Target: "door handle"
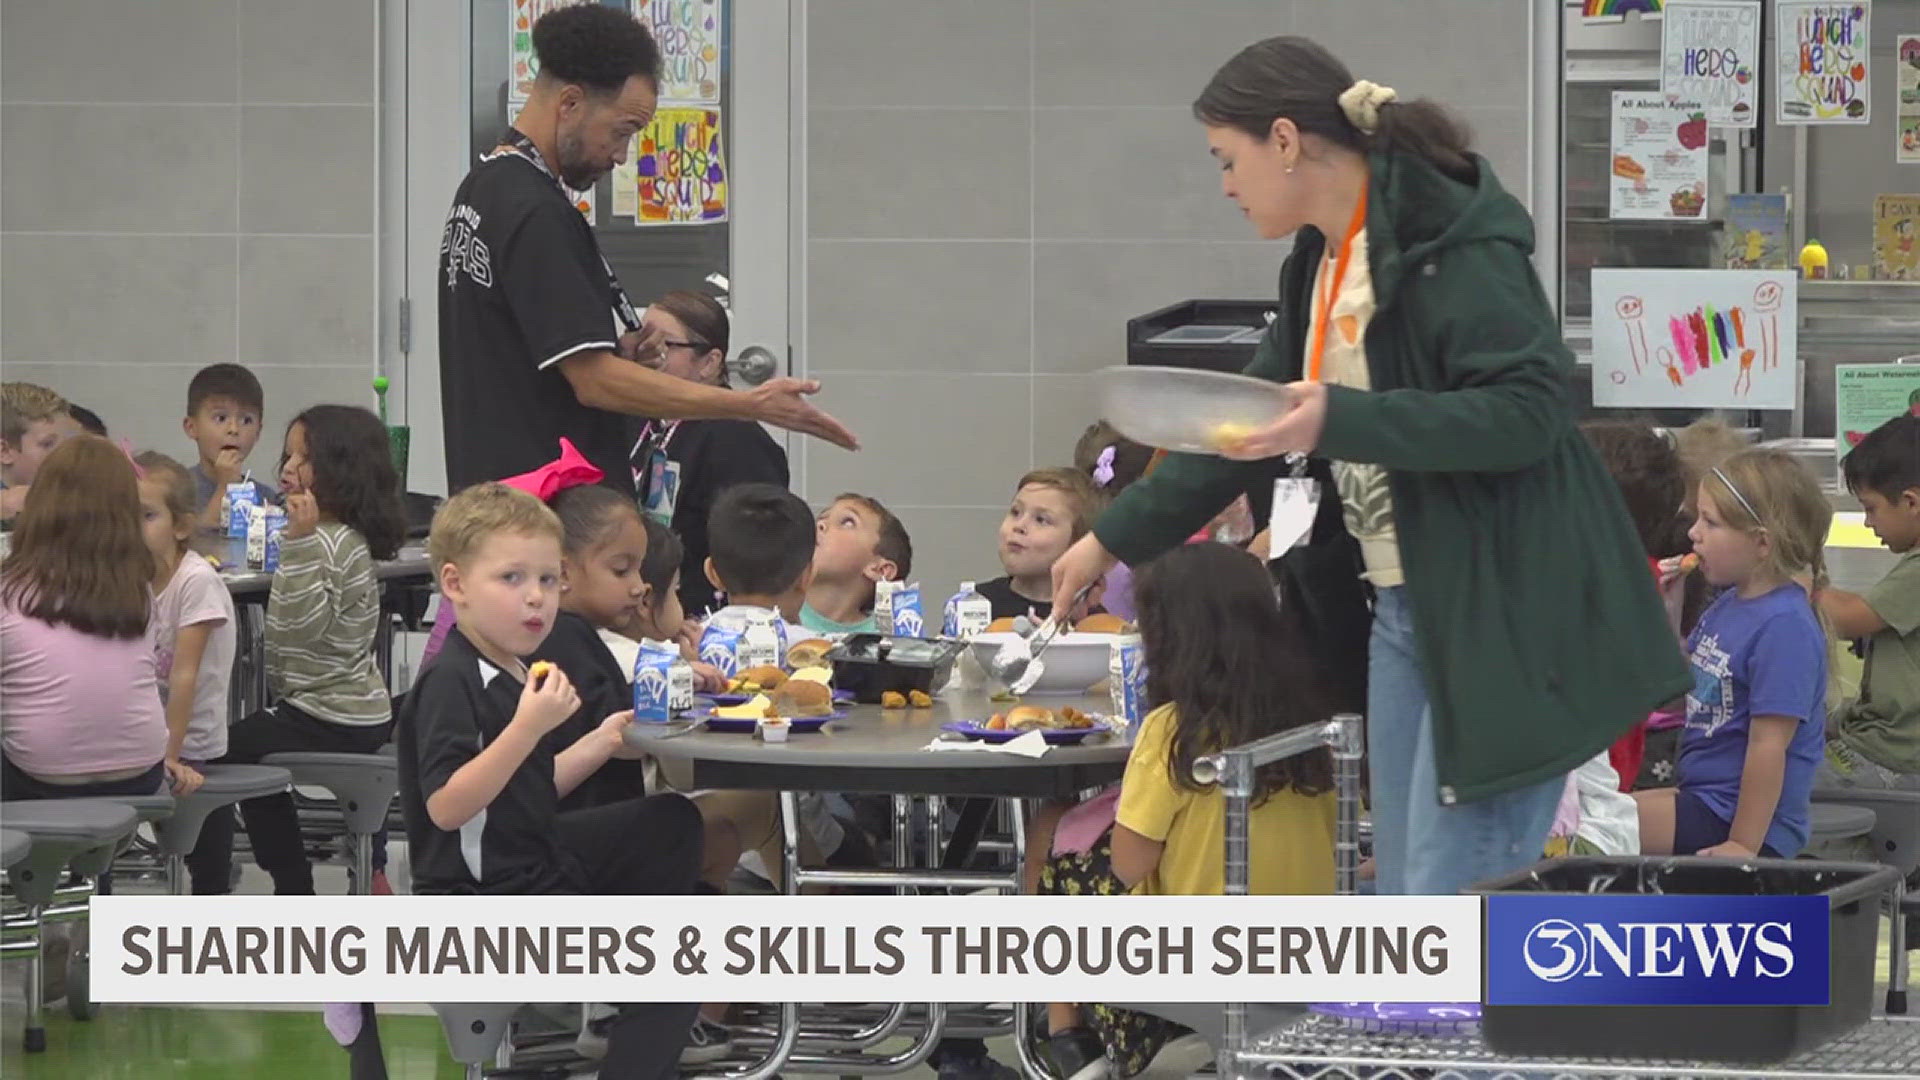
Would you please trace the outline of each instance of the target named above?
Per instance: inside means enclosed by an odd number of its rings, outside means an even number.
[[[757,386],[778,375],[779,361],[775,355],[763,346],[751,345],[740,351],[739,355],[725,363],[729,373],[747,385]]]

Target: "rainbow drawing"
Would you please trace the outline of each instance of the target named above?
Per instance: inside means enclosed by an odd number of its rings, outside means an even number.
[[[1646,19],[1659,19],[1662,15],[1665,0],[1583,0],[1583,21],[1587,23],[1621,23],[1627,14],[1636,12]]]
[[[1686,378],[1737,360],[1742,374],[1735,388],[1741,393],[1750,382],[1748,374],[1756,352],[1747,345],[1745,316],[1739,307],[1718,311],[1710,304],[1703,304],[1687,314],[1670,316],[1668,327],[1672,348],[1670,356],[1662,349],[1662,361],[1669,379],[1676,386],[1683,385]]]

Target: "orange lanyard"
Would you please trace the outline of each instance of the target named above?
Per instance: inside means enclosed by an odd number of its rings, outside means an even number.
[[[1348,267],[1354,241],[1365,226],[1368,199],[1367,190],[1363,187],[1345,237],[1340,244],[1331,279],[1323,272],[1320,276],[1324,286],[1318,306],[1318,317],[1307,374],[1309,381],[1321,382],[1326,334],[1331,317],[1331,309],[1339,291]]]

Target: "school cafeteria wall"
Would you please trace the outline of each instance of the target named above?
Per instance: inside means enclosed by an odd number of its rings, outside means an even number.
[[[5,378],[41,382],[101,414],[115,435],[191,460],[193,448],[179,430],[188,379],[204,363],[238,360],[257,372],[265,387],[268,416],[252,467],[273,470],[287,419],[304,406],[323,401],[369,403],[376,339],[376,133],[378,0],[0,0],[0,366]]]
[[[894,0],[808,0],[806,35],[804,364],[827,384],[822,402],[860,432],[868,449],[854,456],[809,443],[802,449],[805,496],[816,505],[847,489],[874,494],[902,514],[915,540],[917,576],[938,604],[963,576],[998,576],[993,536],[1013,483],[1029,466],[1067,463],[1078,432],[1096,417],[1089,371],[1124,362],[1124,320],[1188,296],[1271,298],[1286,246],[1255,240],[1228,200],[1188,107],[1214,69],[1245,44],[1290,32],[1320,39],[1359,76],[1455,105],[1510,191],[1528,197],[1533,5],[1526,0],[1182,0],[978,0],[965,4],[899,3]]]

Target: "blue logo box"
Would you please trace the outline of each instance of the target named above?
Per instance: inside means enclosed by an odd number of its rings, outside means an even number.
[[[1829,1004],[1829,900],[1824,896],[1575,895],[1489,895],[1485,910],[1485,1002],[1490,1005],[1748,1005],[1823,1006]]]

